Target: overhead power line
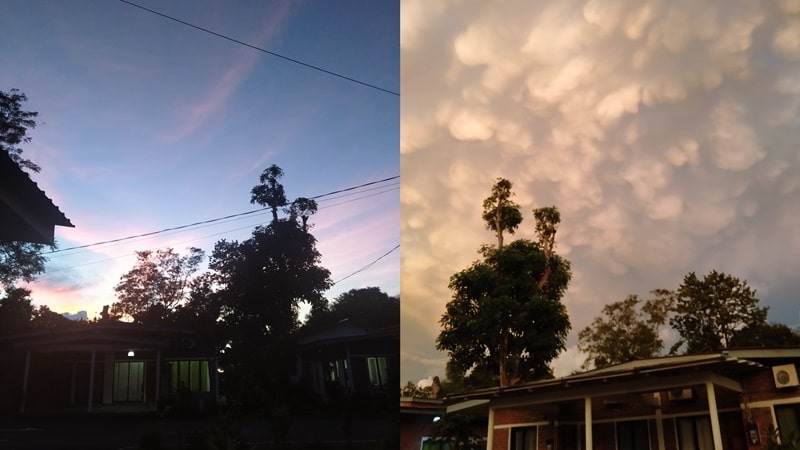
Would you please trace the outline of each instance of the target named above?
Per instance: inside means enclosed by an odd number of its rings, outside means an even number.
[[[251,48],[281,59],[336,77],[396,96],[400,93],[350,77],[307,63],[276,53],[222,34],[193,24],[162,13],[131,2],[127,0],[120,0],[121,2],[141,9],[148,12],[193,28],[213,35],[232,42]]]
[[[335,285],[363,271],[370,267],[399,248],[399,244],[390,250],[366,265],[344,277],[334,282],[333,285]]]
[[[140,234],[123,237],[89,244],[54,250],[43,254],[47,255],[113,243],[165,233],[171,231],[179,230],[212,223],[265,211],[270,208],[266,207],[258,209],[197,222]],[[400,177],[398,176],[391,177],[366,183],[348,188],[333,191],[311,197],[311,199],[319,199],[336,194],[355,190],[361,188],[397,179]]]

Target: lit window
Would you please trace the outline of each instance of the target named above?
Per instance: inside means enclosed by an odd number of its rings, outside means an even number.
[[[367,360],[369,373],[370,385],[377,387],[385,387],[388,382],[387,362],[385,357],[368,357]]]
[[[187,390],[191,392],[210,392],[210,386],[209,365],[207,360],[190,360],[186,361],[169,361],[170,379],[170,386],[173,393],[179,390]]]

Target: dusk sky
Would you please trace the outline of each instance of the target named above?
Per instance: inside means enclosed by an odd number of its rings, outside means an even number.
[[[251,45],[380,88],[373,88],[314,70],[176,22],[119,1],[45,1],[5,3],[0,20],[0,90],[16,88],[30,97],[23,109],[39,112],[39,126],[31,130],[32,142],[22,145],[23,155],[43,167],[40,173],[30,175],[74,224],[75,228],[56,227],[56,240],[61,250],[180,226],[259,209],[250,203],[250,191],[265,168],[275,163],[285,171],[283,182],[289,199],[314,196],[399,176],[399,6],[396,0],[279,1],[248,2],[136,0],[136,4]],[[311,220],[324,267],[329,269],[334,282],[361,271],[338,283],[325,295],[330,299],[353,288],[376,286],[391,295],[399,295],[399,231],[399,178],[318,200],[319,211]],[[46,273],[30,286],[34,301],[60,313],[86,310],[90,319],[115,300],[114,286],[134,264],[134,251],[171,247],[182,254],[192,245],[210,253],[216,240],[245,240],[256,225],[269,221],[268,211],[137,239],[50,254]]]
[[[656,288],[676,289],[689,271],[702,276],[714,269],[745,279],[769,311],[768,321],[800,325],[800,75],[800,0],[703,2],[666,0],[451,1],[403,0],[401,10],[402,107],[401,122],[401,228],[402,278],[401,381],[415,381],[435,375],[444,377],[446,354],[434,350],[445,303],[451,299],[448,278],[478,259],[477,248],[495,241],[481,219],[482,203],[497,176],[511,179],[525,218],[515,237],[535,239],[531,209],[555,204],[563,216],[555,250],[571,262],[573,278],[564,300],[573,325],[565,351],[554,364],[556,376],[568,375],[586,359],[577,350],[577,333],[599,315],[603,306],[634,294],[645,298]]]

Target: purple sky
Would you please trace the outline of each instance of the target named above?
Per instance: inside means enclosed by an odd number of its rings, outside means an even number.
[[[319,72],[189,27],[120,2],[80,1],[38,1],[7,3],[1,16],[0,90],[19,89],[30,97],[24,108],[40,112],[32,142],[23,146],[24,156],[42,166],[41,173],[31,175],[76,226],[55,229],[60,250],[254,210],[249,193],[264,168],[275,163],[285,170],[283,181],[288,197],[310,197],[399,175],[399,97]],[[399,93],[399,6],[395,0],[318,2],[279,1],[269,2],[158,1],[140,0],[138,4],[269,51]],[[34,301],[59,312],[87,311],[90,318],[116,299],[112,288],[134,264],[134,251],[170,247],[180,252],[193,245],[210,252],[216,240],[246,240],[254,226],[269,220],[267,212],[227,221],[122,242],[50,254],[46,273],[31,285]],[[335,282],[364,267],[399,245],[399,179],[319,201],[319,213],[311,219],[325,266]],[[328,299],[353,288],[377,286],[391,295],[399,295],[399,252],[395,250],[376,264],[338,284],[327,293]]]

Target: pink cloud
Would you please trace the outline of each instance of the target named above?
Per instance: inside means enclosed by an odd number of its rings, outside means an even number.
[[[267,55],[255,49],[244,47],[238,50],[236,59],[209,90],[206,96],[196,103],[185,108],[185,119],[175,132],[165,137],[170,142],[178,141],[193,133],[221,111],[225,106],[238,87],[250,74],[258,61]],[[270,11],[258,33],[243,41],[256,47],[264,48],[268,42],[280,33],[291,11],[291,6],[289,2],[278,3],[275,10]]]

